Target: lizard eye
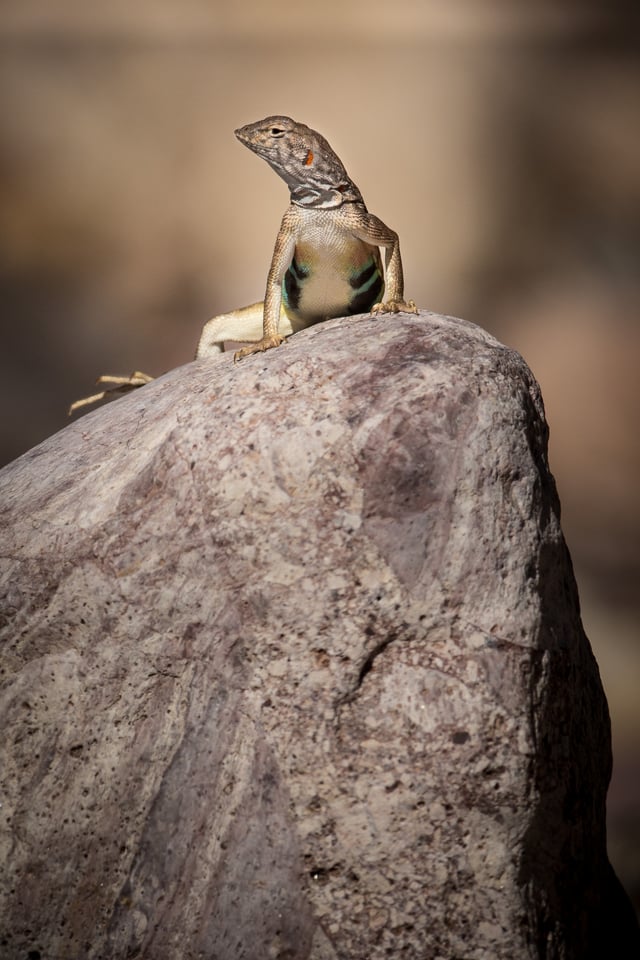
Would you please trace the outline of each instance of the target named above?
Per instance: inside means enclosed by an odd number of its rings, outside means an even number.
[[[284,136],[285,131],[281,128],[277,127],[273,127],[270,129],[270,133],[273,137],[278,138]]]

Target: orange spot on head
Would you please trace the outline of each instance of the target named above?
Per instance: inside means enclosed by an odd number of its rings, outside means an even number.
[[[313,164],[314,158],[313,152],[310,149],[305,160],[305,166],[310,166]]]

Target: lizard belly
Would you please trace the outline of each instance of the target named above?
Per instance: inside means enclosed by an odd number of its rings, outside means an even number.
[[[305,326],[334,317],[366,312],[377,302],[381,301],[384,290],[384,278],[379,249],[350,236],[324,244],[300,241],[296,246],[294,257],[283,279],[283,300],[285,311],[290,318]]]

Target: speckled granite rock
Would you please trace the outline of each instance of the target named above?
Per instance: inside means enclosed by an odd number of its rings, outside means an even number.
[[[2,605],[2,852],[0,930],[3,956],[103,960],[306,960],[595,958],[612,938],[633,935],[633,921],[605,857],[605,805],[610,759],[608,711],[594,660],[581,627],[571,564],[560,531],[556,493],[546,462],[546,428],[538,388],[520,357],[464,321],[426,315],[331,322],[303,332],[284,347],[234,366],[229,355],[183,368],[69,426],[0,473]]]

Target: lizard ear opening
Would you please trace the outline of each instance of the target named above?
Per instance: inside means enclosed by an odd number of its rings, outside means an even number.
[[[309,150],[305,159],[304,164],[304,165],[308,167],[312,165],[314,161],[314,156],[313,151]]]

